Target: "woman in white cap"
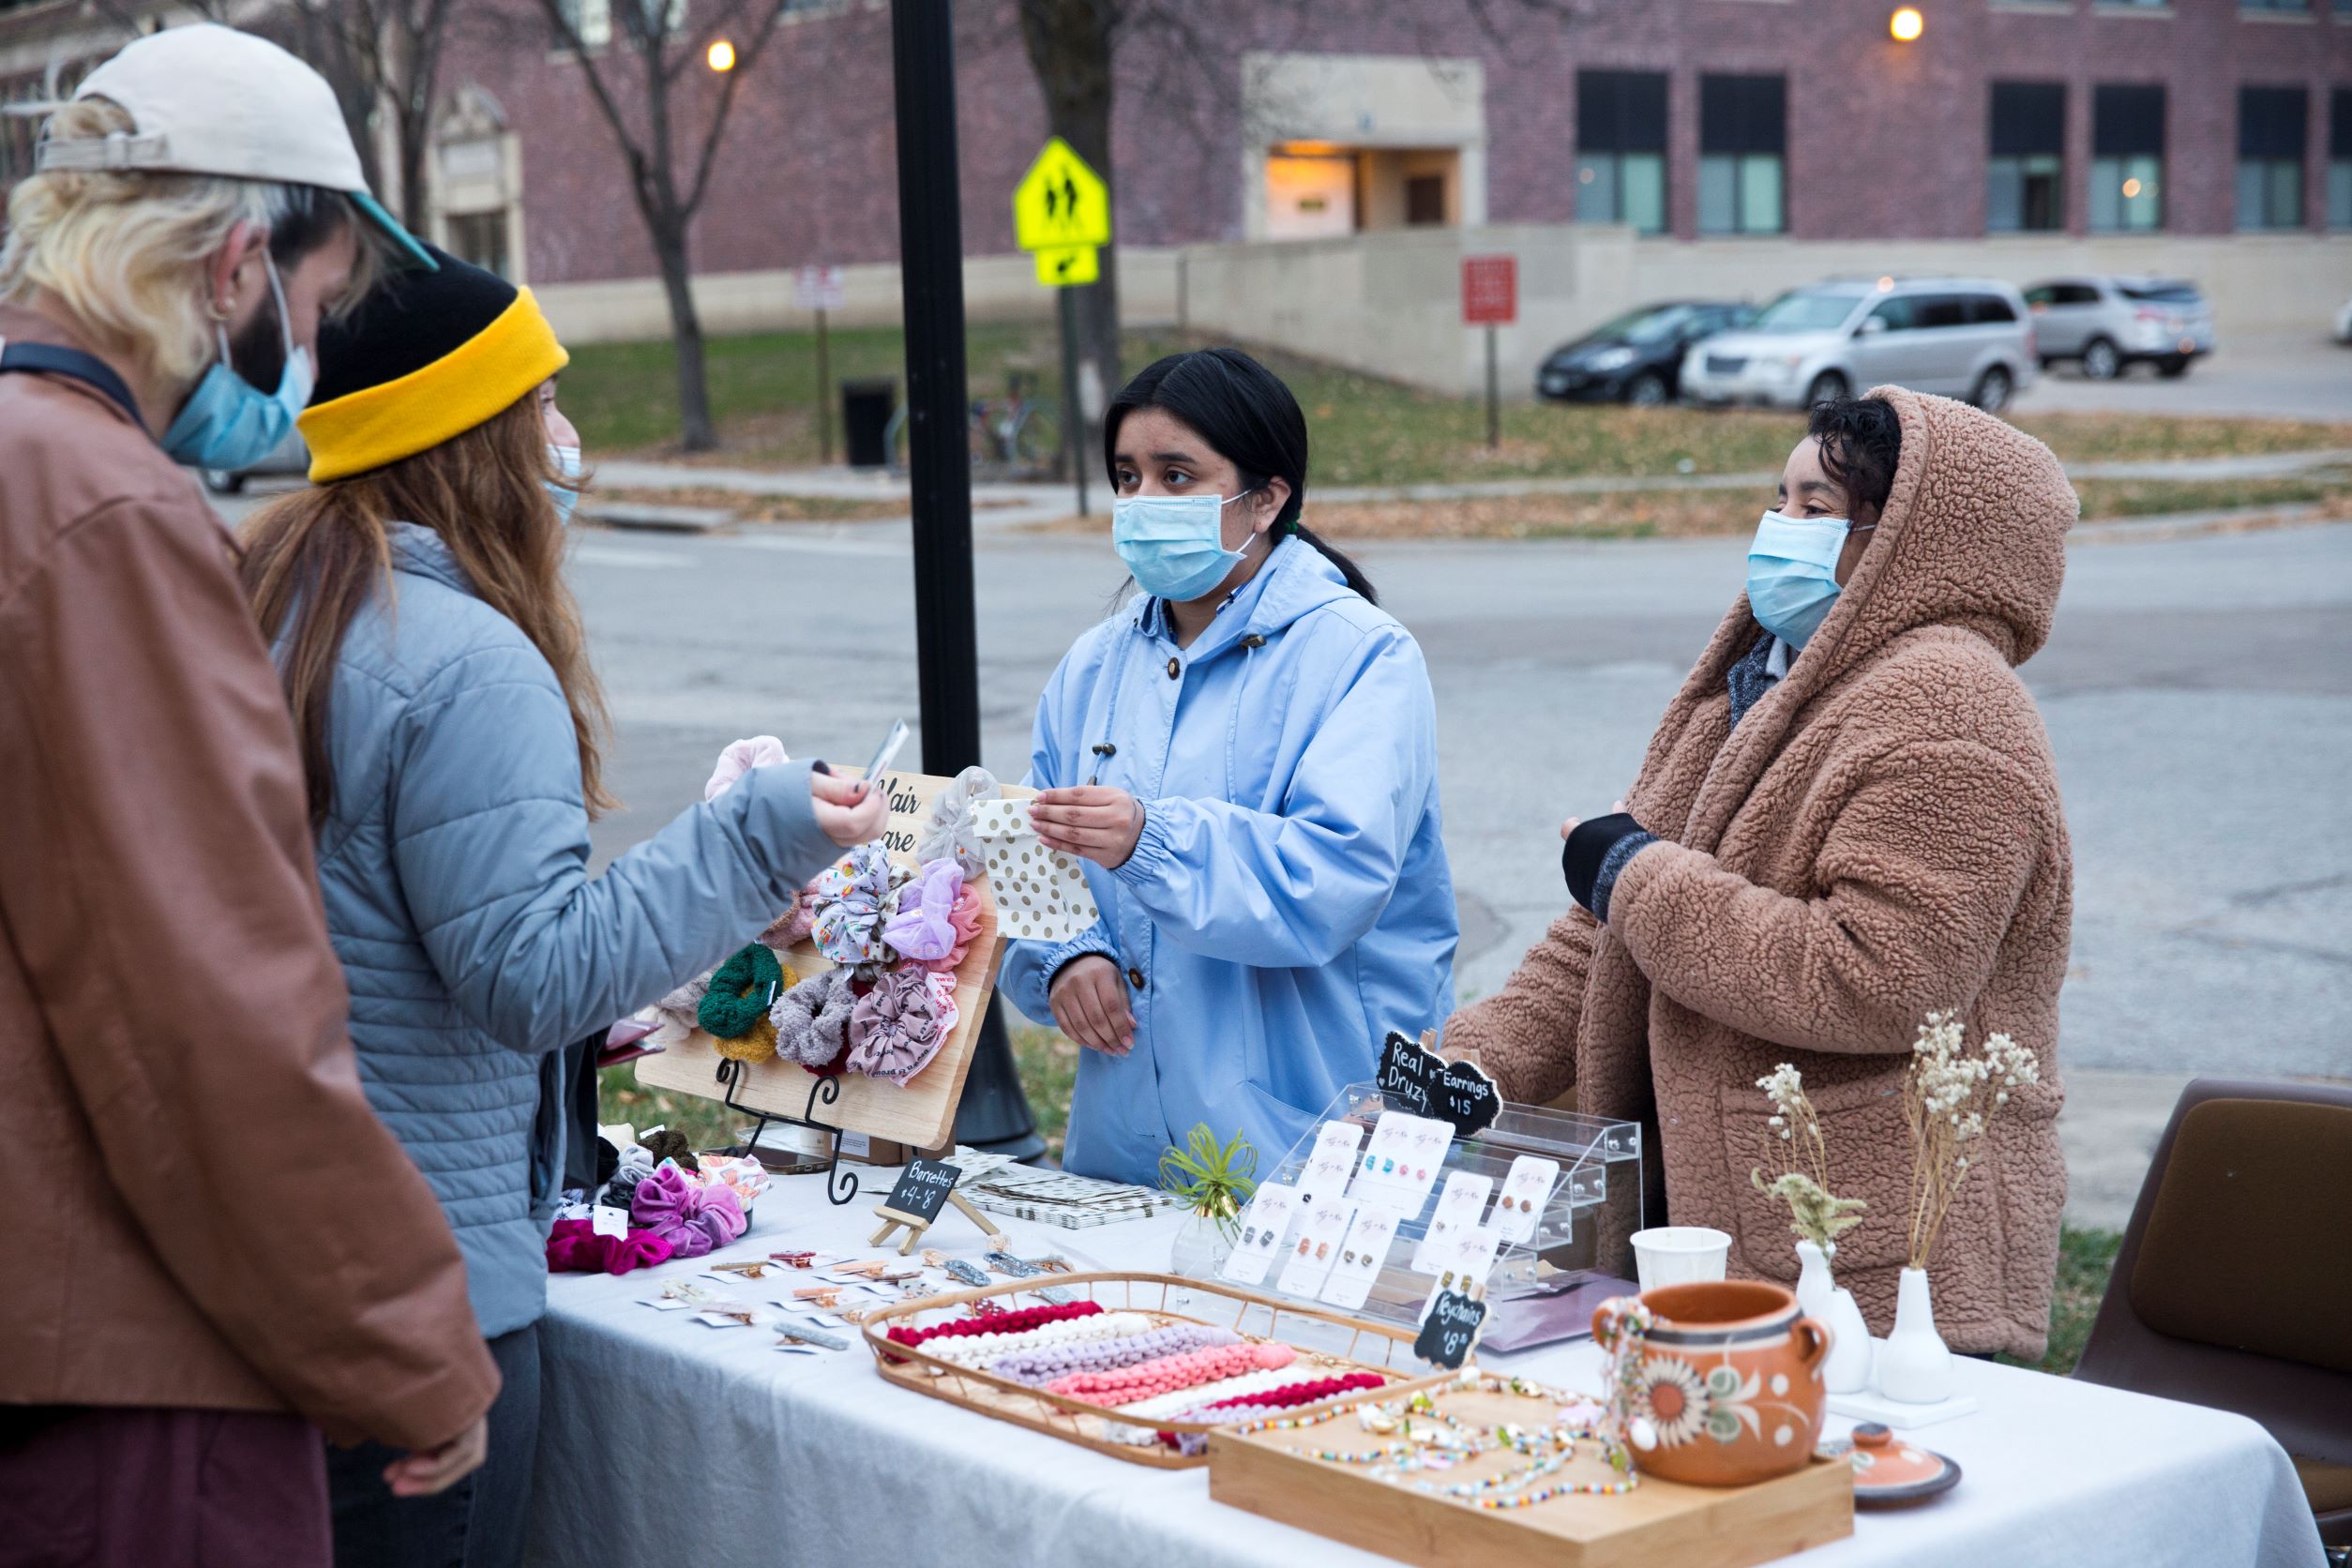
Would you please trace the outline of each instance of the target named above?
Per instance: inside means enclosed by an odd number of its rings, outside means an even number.
[[[11,190],[0,265],[0,1148],[45,1172],[40,1220],[13,1238],[0,1312],[0,1557],[27,1561],[325,1564],[331,1548],[322,1441],[372,1439],[396,1450],[386,1479],[409,1496],[446,1488],[480,1464],[497,1376],[469,1307],[463,1259],[424,1180],[363,1097],[346,1030],[346,994],[319,906],[299,761],[275,674],[239,592],[231,540],[178,462],[236,469],[282,440],[308,398],[318,324],[406,239],[372,202],[329,85],[276,45],[225,28],[189,25],[142,38],[93,72],[45,126],[34,173]]]

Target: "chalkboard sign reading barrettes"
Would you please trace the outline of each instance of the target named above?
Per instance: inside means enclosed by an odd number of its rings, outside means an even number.
[[[1418,1115],[1451,1122],[1459,1137],[1471,1137],[1488,1127],[1500,1113],[1502,1102],[1494,1082],[1478,1067],[1466,1062],[1446,1062],[1423,1044],[1393,1030],[1386,1037],[1380,1061],[1378,1085],[1387,1101]]]
[[[950,1202],[980,1227],[993,1250],[1007,1250],[1009,1244],[989,1219],[954,1188],[962,1173],[958,1166],[919,1157],[911,1160],[884,1201],[873,1212],[885,1222],[873,1235],[870,1244],[880,1245],[902,1227],[907,1231],[898,1250],[908,1256]]]
[[[1481,1331],[1487,1310],[1487,1303],[1450,1289],[1440,1290],[1415,1341],[1413,1350],[1421,1359],[1443,1369],[1457,1370],[1464,1364]]]

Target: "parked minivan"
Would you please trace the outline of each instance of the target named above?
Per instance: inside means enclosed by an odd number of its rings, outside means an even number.
[[[2049,280],[2028,289],[2024,295],[2033,315],[2043,365],[2060,359],[2077,359],[2086,379],[2109,380],[2137,362],[2152,362],[2164,377],[2182,376],[2195,356],[2214,351],[2213,311],[2194,282],[2146,277],[2083,276]]]
[[[1921,391],[1965,398],[1983,409],[1998,412],[2036,377],[2039,368],[2032,321],[2016,288],[1995,280],[1959,278],[1880,279],[1874,280],[1833,280],[1792,290],[1767,306],[1749,325],[1694,344],[1682,369],[1684,395],[1698,401],[1802,407],[1888,382]]]

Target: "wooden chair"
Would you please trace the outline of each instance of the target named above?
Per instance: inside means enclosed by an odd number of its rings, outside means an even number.
[[[2263,1425],[2292,1457],[2327,1546],[2352,1547],[2352,1089],[2312,1083],[2198,1078],[2184,1091],[2159,1145],[2127,1228],[2113,1275],[2074,1377],[2240,1413]]]

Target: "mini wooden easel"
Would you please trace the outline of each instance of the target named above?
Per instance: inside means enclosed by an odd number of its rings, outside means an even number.
[[[894,1232],[903,1228],[905,1234],[897,1248],[901,1256],[910,1256],[934,1221],[916,1214],[895,1209],[885,1203],[876,1207],[874,1213],[885,1222],[872,1236],[869,1244],[883,1245]],[[967,1215],[983,1232],[990,1250],[1003,1251],[1010,1249],[1007,1239],[993,1224],[991,1219],[959,1192],[950,1191],[946,1200]]]

